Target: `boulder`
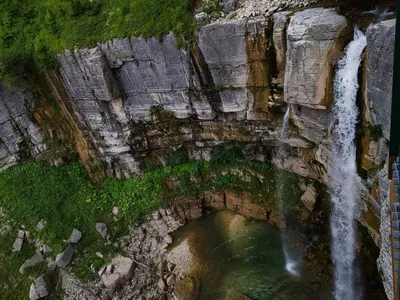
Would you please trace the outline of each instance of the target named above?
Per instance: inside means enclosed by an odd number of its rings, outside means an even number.
[[[69,244],[64,250],[64,251],[56,256],[56,265],[61,268],[64,268],[69,265],[72,260],[74,252],[74,251],[73,247]]]
[[[197,298],[199,292],[200,284],[199,280],[195,277],[194,276],[190,276],[176,282],[173,294],[175,300],[193,300]]]
[[[13,252],[17,251],[21,251],[23,246],[24,240],[23,238],[19,238],[18,236],[14,242],[12,248],[13,246]]]
[[[195,17],[196,21],[199,26],[203,26],[209,24],[210,21],[209,18],[208,14],[204,12],[202,12],[195,15]]]
[[[106,239],[108,231],[107,226],[105,223],[96,223],[95,227],[97,232],[100,234],[103,239]]]
[[[378,124],[382,125],[383,135],[386,139],[389,139],[390,133],[390,123],[391,107],[392,95],[394,52],[396,19],[384,21],[368,28],[366,35],[367,39],[366,77],[367,85],[367,94],[366,92],[367,106],[370,111],[370,116],[372,124]]]
[[[236,1],[238,0],[220,0],[220,5],[221,9],[224,14],[227,14],[235,10],[236,8]]]
[[[46,282],[44,277],[43,276],[39,276],[32,284],[30,288],[29,296],[30,300],[35,300],[43,298],[49,295],[50,292],[48,284]]]
[[[130,258],[118,256],[113,259],[111,263],[106,268],[102,268],[103,273],[101,276],[102,281],[105,287],[111,290],[111,291],[115,291],[119,286],[127,281],[132,278],[135,266],[135,264]]]
[[[287,30],[287,52],[284,90],[285,102],[302,105],[317,109],[326,109],[330,104],[332,100],[332,92],[334,67],[340,57],[342,57],[345,46],[352,38],[353,27],[346,17],[340,15],[333,9],[314,8],[305,10],[297,13],[292,17]]]
[[[34,255],[30,258],[26,260],[25,261],[21,266],[19,270],[20,273],[24,273],[24,270],[28,267],[30,267],[35,266],[35,265],[44,261],[44,259],[40,251],[36,251]]]
[[[75,229],[74,228],[68,240],[69,243],[74,244],[78,243],[80,240],[82,236],[82,234],[79,230]]]

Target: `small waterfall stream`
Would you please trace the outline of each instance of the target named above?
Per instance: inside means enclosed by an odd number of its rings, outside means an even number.
[[[295,258],[291,253],[289,247],[289,243],[287,233],[285,230],[281,230],[281,239],[283,251],[285,258],[285,268],[287,272],[295,276],[299,276],[299,260]],[[281,127],[278,133],[278,144],[275,156],[275,159],[280,160],[284,159],[283,155],[285,151],[285,141],[289,136],[289,124],[290,110],[290,106],[288,106],[285,114],[283,120]],[[283,197],[285,186],[285,180],[282,173],[278,172],[275,179],[277,186],[277,194],[278,208],[281,215],[285,214],[283,205],[284,197]]]
[[[330,188],[332,206],[331,221],[332,247],[332,256],[335,267],[335,300],[355,300],[360,299],[359,293],[355,291],[354,284],[355,266],[354,268],[356,236],[354,225],[354,219],[356,215],[356,207],[358,196],[356,177],[356,149],[355,145],[356,127],[358,112],[356,104],[357,91],[359,87],[358,80],[358,71],[361,61],[361,56],[366,44],[366,38],[363,33],[356,28],[353,41],[347,46],[345,55],[339,62],[334,84],[334,103],[333,114],[334,118],[332,156],[331,190]]]

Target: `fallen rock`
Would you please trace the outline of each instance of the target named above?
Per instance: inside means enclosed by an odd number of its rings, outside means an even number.
[[[114,291],[121,285],[130,279],[133,275],[135,264],[130,258],[119,256],[113,259],[111,264],[109,264],[104,270],[102,267],[103,273],[101,277],[104,286],[112,291]]]
[[[165,291],[167,288],[167,286],[163,278],[160,278],[158,282],[158,287],[160,291]]]
[[[170,287],[174,285],[175,281],[175,275],[173,274],[169,276],[166,280],[167,286]]]
[[[56,256],[56,265],[61,268],[64,268],[69,265],[72,260],[73,254],[74,254],[74,250],[72,246],[69,244],[64,250],[64,251]]]
[[[199,26],[203,26],[209,24],[210,21],[209,18],[208,14],[204,12],[202,12],[195,15],[195,17],[196,21]]]
[[[23,246],[24,239],[18,237],[14,242],[12,248],[13,246],[13,252],[17,251],[21,251]]]
[[[36,230],[41,231],[43,228],[44,230],[45,224],[46,226],[46,221],[43,219],[41,219],[36,225]]]
[[[104,223],[96,223],[95,227],[97,232],[100,234],[103,239],[105,239],[107,236],[108,228],[107,230],[107,225]]]
[[[177,282],[176,281],[175,287],[173,293],[175,300],[193,300],[197,298],[199,291],[200,285],[199,281],[196,277],[192,276],[185,278]]]
[[[40,251],[36,251],[36,253],[30,258],[26,260],[25,261],[21,266],[19,270],[20,273],[24,273],[24,271],[27,267],[31,267],[34,266],[39,263],[44,261],[44,259]]]
[[[40,299],[50,294],[48,285],[45,280],[43,276],[41,276],[35,280],[32,284],[30,288],[29,296],[30,300],[35,300]]]
[[[74,228],[68,240],[69,243],[75,244],[79,242],[82,236],[82,234],[79,230],[75,229]]]

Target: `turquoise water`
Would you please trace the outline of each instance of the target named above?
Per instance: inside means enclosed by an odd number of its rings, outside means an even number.
[[[285,260],[279,231],[270,225],[262,222],[251,221],[243,222],[229,230],[230,220],[235,216],[227,212],[212,214],[197,221],[192,222],[175,233],[174,240],[176,245],[188,237],[193,252],[199,261],[198,267],[192,272],[200,278],[201,286],[199,300],[227,299],[240,293],[247,295],[256,300],[259,299],[316,300],[320,299],[327,300],[331,299],[331,289],[318,278],[312,278],[304,268],[299,270],[301,275],[297,277],[289,274],[285,270]]]

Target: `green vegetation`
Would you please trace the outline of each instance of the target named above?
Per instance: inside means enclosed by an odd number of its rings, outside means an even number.
[[[191,37],[195,26],[191,13],[191,0],[185,0],[64,0],[3,0],[0,4],[0,80],[12,84],[16,78],[41,69],[56,66],[56,55],[66,49],[71,49],[75,47],[92,46],[99,42],[119,37],[136,36],[150,37],[155,36],[159,38],[171,31],[175,33],[177,37]]]
[[[76,255],[70,270],[79,278],[85,281],[93,279],[96,275],[91,270],[91,264],[96,271],[119,250],[112,245],[107,245],[94,228],[97,221],[106,223],[112,235],[112,241],[126,233],[127,224],[139,221],[142,216],[180,196],[197,196],[206,191],[230,190],[238,193],[247,192],[252,196],[254,201],[276,207],[276,187],[275,178],[285,178],[285,203],[291,214],[298,210],[299,192],[298,177],[282,171],[281,176],[276,176],[278,171],[264,162],[246,162],[238,144],[234,143],[215,147],[212,161],[188,161],[184,155],[171,156],[166,167],[151,166],[145,174],[124,180],[106,178],[102,187],[96,186],[87,175],[82,166],[77,161],[61,167],[51,166],[45,163],[31,162],[12,167],[0,173],[0,206],[11,220],[12,227],[10,231],[0,229],[0,272],[9,275],[0,277],[0,289],[4,295],[15,295],[16,289],[21,295],[20,299],[25,298],[31,280],[26,277],[32,275],[31,279],[42,274],[44,265],[28,269],[26,275],[19,274],[18,269],[25,259],[33,255],[35,250],[33,246],[27,243],[21,253],[11,252],[12,244],[17,234],[17,229],[24,225],[25,229],[41,240],[54,251],[48,254],[54,259],[56,254],[62,251],[73,228],[83,231],[83,239],[75,247]],[[35,230],[36,223],[42,219],[46,221],[46,227],[40,231]],[[114,205],[120,209],[116,217],[111,213]],[[104,255],[103,260],[95,255],[97,251]],[[171,180],[176,184],[170,185]]]
[[[381,124],[374,125],[370,123],[368,123],[368,135],[372,140],[376,141],[380,138],[383,137],[383,128]]]

